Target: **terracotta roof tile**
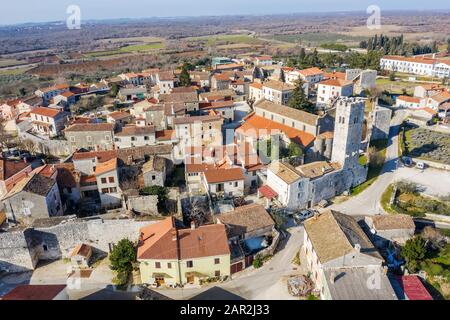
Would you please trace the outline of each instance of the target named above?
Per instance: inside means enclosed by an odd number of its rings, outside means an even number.
[[[43,107],[40,107],[36,108],[29,113],[34,114],[45,116],[52,118],[53,118],[62,113],[60,110],[51,108]]]

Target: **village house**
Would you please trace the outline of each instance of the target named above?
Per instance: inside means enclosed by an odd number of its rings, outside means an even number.
[[[15,119],[19,114],[19,110],[18,105],[21,101],[19,99],[15,99],[13,100],[9,100],[0,104],[0,115],[2,120],[6,120],[7,121]]]
[[[397,97],[395,106],[398,108],[406,108],[417,109],[421,107],[422,103],[422,99],[418,97],[413,97],[402,95]]]
[[[130,113],[121,111],[117,111],[115,112],[109,113],[106,118],[107,123],[115,124],[114,125],[114,129],[119,129],[126,125],[131,123],[133,118],[133,117]]]
[[[71,151],[74,152],[82,148],[90,151],[111,150],[113,149],[114,145],[113,133],[114,125],[109,123],[87,123],[85,124],[72,124],[64,130],[65,137],[69,144]]]
[[[234,111],[235,109],[233,100],[227,100],[225,101],[200,102],[199,105],[199,110],[204,113],[209,113],[210,110],[214,110],[217,114],[219,114],[224,118],[226,122],[230,122],[234,121]]]
[[[211,90],[214,91],[218,91],[222,90],[229,89],[232,81],[228,74],[216,73],[211,78]]]
[[[314,68],[309,68],[300,70],[296,70],[296,69],[286,73],[286,83],[293,85],[294,85],[296,81],[300,78],[305,82],[306,82],[311,85],[317,84],[317,83],[321,82],[324,78],[325,73],[320,69],[316,67],[312,67]]]
[[[143,164],[142,169],[142,174],[144,182],[144,187],[155,186],[159,186],[164,187],[166,178],[166,159],[156,156],[150,156],[149,160]]]
[[[203,172],[202,178],[204,186],[208,194],[212,195],[223,196],[228,198],[235,197],[239,197],[244,195],[244,183],[245,177],[244,177],[242,169],[238,167],[234,167],[232,168],[207,168]]]
[[[124,127],[118,132],[114,133],[114,140],[115,146],[119,149],[134,147],[149,145],[153,145],[156,143],[155,132],[155,126],[145,126],[129,125]]]
[[[121,202],[121,190],[119,185],[117,151],[109,151],[78,152],[74,153],[72,159],[75,170],[80,173],[80,188],[81,198],[91,199],[96,203],[100,203],[102,207],[110,208],[120,206]]]
[[[218,224],[225,224],[229,241],[238,240],[243,240],[271,235],[275,227],[275,222],[265,208],[259,204],[254,203],[236,208],[232,211],[213,216]]]
[[[65,126],[68,121],[68,113],[55,109],[43,107],[39,107],[34,109],[30,113],[30,119],[32,123],[34,131],[40,134],[46,135],[50,137],[54,137],[60,135]]]
[[[161,94],[158,99],[160,103],[167,104],[181,104],[184,106],[185,112],[189,112],[198,111],[199,107],[199,100],[198,96],[196,92],[181,92],[177,93],[175,92],[173,93],[165,94]]]
[[[351,81],[339,79],[329,79],[318,83],[317,96],[317,106],[324,107],[329,107],[335,102],[337,98],[342,97],[348,97],[352,96],[353,92],[353,82]]]
[[[203,279],[214,278],[220,279],[230,276],[230,252],[225,227],[219,224],[196,226],[194,222],[189,229],[179,228],[174,217],[169,217],[164,220],[141,228],[137,253],[142,283],[160,286],[166,285],[168,286],[192,284],[200,284]]]
[[[40,218],[59,216],[63,215],[63,209],[56,179],[49,178],[39,174],[39,167],[16,183],[6,195],[1,199],[5,207],[8,220],[13,222],[24,221],[30,222],[35,219]]]
[[[204,147],[222,145],[223,138],[222,137],[222,129],[223,119],[220,115],[214,114],[212,115],[197,116],[178,118],[174,118],[173,123],[176,137],[180,142],[178,146],[178,150],[174,150],[174,155],[176,158],[184,160],[186,147],[195,146],[206,146]]]
[[[171,92],[171,91],[174,87],[175,80],[175,76],[173,72],[171,71],[159,71],[159,72],[155,74],[155,80],[154,80],[159,89],[159,94],[167,94]]]
[[[260,100],[264,99],[263,91],[263,87],[262,83],[256,82],[254,82],[249,85],[249,100],[255,102],[255,103],[260,101]]]
[[[24,161],[12,160],[0,158],[0,199],[8,193],[14,186],[16,184],[21,180],[27,176],[32,170],[31,164]]]
[[[397,214],[395,215],[386,215],[366,216],[364,220],[370,231],[370,235],[375,246],[379,248],[385,248],[391,241],[399,244],[404,244],[408,240],[413,237],[416,229],[413,218],[411,216],[402,214]]]
[[[304,238],[302,252],[305,257],[304,263],[310,273],[316,289],[320,291],[321,300],[397,300],[396,295],[383,269],[384,260],[353,217],[329,210],[304,221]],[[368,278],[370,274],[375,274],[379,277],[376,286],[372,287],[368,285]]]
[[[442,86],[438,84],[421,84],[423,85],[416,86],[414,90],[414,97],[423,98],[427,98],[433,96],[446,90],[445,87]]]
[[[200,88],[209,88],[210,86],[210,76],[209,72],[197,71],[189,71],[190,75],[191,83],[195,85]]]
[[[233,100],[236,95],[236,93],[231,89],[228,89],[224,90],[208,92],[204,92],[199,94],[199,101],[204,101],[209,102],[216,101],[220,101]]]
[[[263,83],[263,89],[262,87],[263,94],[265,99],[274,103],[283,105],[287,105],[290,98],[295,87],[289,84],[280,81],[270,80]]]
[[[270,66],[273,64],[273,60],[271,56],[256,56],[252,58],[254,65],[259,66]]]
[[[439,110],[442,105],[446,103],[450,102],[450,92],[446,91],[442,91],[441,93],[438,93],[432,96],[427,98],[425,106],[430,108],[436,111]]]
[[[148,93],[147,87],[145,86],[136,86],[131,84],[125,86],[119,89],[118,96],[117,96],[120,100],[125,101],[142,100],[146,98]]]
[[[56,95],[51,101],[51,105],[57,106],[61,106],[61,108],[67,111],[68,111],[70,106],[76,103],[76,98],[75,94],[69,91]]]
[[[70,90],[70,86],[66,84],[59,84],[61,85],[56,85],[49,87],[41,89],[39,89],[35,91],[35,95],[42,98],[45,105],[46,104],[50,101],[50,100],[56,96],[65,92],[67,92]]]

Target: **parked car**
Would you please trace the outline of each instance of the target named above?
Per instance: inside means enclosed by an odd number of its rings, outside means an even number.
[[[304,221],[305,220],[315,215],[314,211],[310,210],[303,210],[298,213],[295,213],[293,216],[294,220],[297,224]]]
[[[416,168],[422,170],[423,170],[427,167],[426,166],[424,162],[417,162],[416,164]]]

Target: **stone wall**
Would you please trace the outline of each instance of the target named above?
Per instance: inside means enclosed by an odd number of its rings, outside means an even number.
[[[391,118],[392,114],[392,110],[385,108],[377,106],[373,114],[372,125],[371,141],[378,140],[387,139],[389,134]]]
[[[35,135],[28,132],[20,132],[19,136],[21,140],[29,140],[34,142],[36,150],[34,151],[46,154],[50,154],[58,156],[64,156],[70,153],[68,144],[66,140],[55,140],[45,139]]]
[[[109,252],[113,244],[124,238],[127,238],[132,241],[137,241],[139,234],[139,229],[144,226],[155,222],[143,221],[137,221],[129,219],[115,220],[106,220],[99,218],[100,219],[89,220],[79,219],[70,221],[66,220],[57,225],[47,227],[29,228],[22,231],[8,232],[0,233],[0,270],[6,270],[10,272],[16,272],[33,269],[39,260],[55,260],[67,257],[71,253],[75,246],[81,243],[86,243],[101,251]]]

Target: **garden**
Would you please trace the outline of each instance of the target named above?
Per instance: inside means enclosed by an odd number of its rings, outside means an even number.
[[[427,196],[421,194],[421,187],[413,182],[405,181],[400,181],[389,186],[383,194],[381,200],[381,204],[384,210],[389,213],[398,213],[407,214],[416,217],[425,217],[426,213],[445,215],[450,217],[450,206],[449,195],[438,198]]]

